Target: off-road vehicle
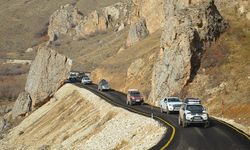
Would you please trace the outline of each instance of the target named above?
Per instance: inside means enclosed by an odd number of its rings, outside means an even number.
[[[178,122],[180,126],[186,127],[191,124],[203,124],[205,128],[209,126],[209,116],[207,112],[204,107],[200,104],[200,101],[194,100],[196,101],[190,100],[188,101],[186,101],[181,107],[179,113]]]
[[[178,97],[167,97],[161,100],[160,101],[160,108],[162,113],[165,112],[167,112],[169,114],[171,112],[178,112],[180,108],[183,103],[181,101]]]
[[[129,105],[138,104],[136,103],[141,104],[145,103],[144,102],[144,99],[142,95],[141,94],[138,89],[129,89],[127,95],[127,99],[126,104]]]

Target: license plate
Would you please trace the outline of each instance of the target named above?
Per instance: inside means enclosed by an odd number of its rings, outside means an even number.
[[[139,98],[138,100],[137,98],[136,102],[140,102]]]
[[[194,121],[201,121],[202,120],[201,117],[194,117]]]

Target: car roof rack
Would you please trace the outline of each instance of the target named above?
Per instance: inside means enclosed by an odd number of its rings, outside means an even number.
[[[186,98],[184,102],[184,103],[189,104],[201,104],[201,100],[198,98]]]

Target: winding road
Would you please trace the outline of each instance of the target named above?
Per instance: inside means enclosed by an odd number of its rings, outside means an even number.
[[[250,137],[246,134],[232,126],[228,124],[215,119],[211,119],[211,124],[209,128],[204,128],[201,126],[191,126],[184,128],[178,125],[178,114],[171,114],[161,113],[159,108],[148,105],[134,105],[132,106],[126,105],[126,94],[115,91],[99,92],[96,85],[83,85],[79,83],[74,83],[79,87],[85,88],[86,89],[101,97],[111,104],[128,110],[139,114],[151,117],[161,122],[165,126],[167,127],[167,131],[160,142],[150,149],[158,149],[181,150],[250,150]]]

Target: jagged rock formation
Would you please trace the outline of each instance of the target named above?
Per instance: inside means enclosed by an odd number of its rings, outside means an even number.
[[[144,18],[140,18],[139,20],[131,25],[130,28],[128,36],[126,45],[129,46],[133,45],[134,44],[144,38],[149,34],[149,32],[147,28],[145,19]]]
[[[102,8],[100,11],[95,10],[90,13],[86,15],[85,15],[78,11],[78,9],[74,6],[70,4],[63,6],[58,10],[51,15],[50,19],[50,23],[48,29],[48,34],[50,38],[50,41],[56,41],[60,36],[61,35],[67,35],[73,37],[73,39],[85,38],[86,37],[100,32],[104,32],[110,29],[118,30],[120,26],[122,26],[127,25],[128,15],[128,11],[127,9],[128,5],[120,2],[110,6]]]
[[[219,37],[220,33],[224,32],[228,25],[218,11],[213,1],[204,2],[196,4],[188,3],[184,3],[180,0],[179,1],[173,0],[167,0],[165,6],[166,4],[165,15],[166,21],[162,35],[161,42],[161,46],[162,48],[157,61],[155,65],[152,80],[152,85],[151,98],[154,100],[166,96],[174,95],[178,95],[182,88],[190,82],[192,81],[196,73],[199,68],[201,56],[206,44],[208,45]]]
[[[32,63],[27,79],[26,85],[25,88],[25,92],[21,93],[20,94],[16,102],[15,103],[12,113],[12,117],[14,118],[20,115],[24,115],[32,109],[31,104],[33,107],[42,105],[43,104],[48,101],[50,97],[52,97],[55,92],[62,86],[64,81],[67,77],[71,68],[72,62],[69,58],[66,57],[47,47],[41,46],[38,50],[37,55],[35,59]]]
[[[66,57],[47,47],[46,47],[41,46],[38,50],[37,55],[31,66],[27,79],[25,90],[29,93],[32,100],[32,105],[35,106],[41,104],[42,104],[49,98],[62,86],[65,79],[67,78],[71,68],[72,62],[72,60]]]
[[[163,28],[164,18],[164,0],[150,0],[146,1],[142,0],[132,0],[133,2],[133,7],[134,9],[133,16],[141,17],[145,18],[145,19],[147,26],[148,29],[150,33],[152,33],[161,28],[162,26]]]

